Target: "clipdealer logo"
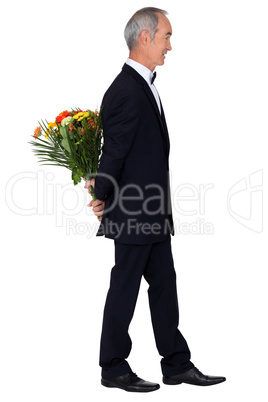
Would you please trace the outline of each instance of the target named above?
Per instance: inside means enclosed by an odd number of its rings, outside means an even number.
[[[39,170],[36,172],[21,172],[12,176],[7,183],[6,188],[6,204],[13,213],[23,216],[43,215],[48,216],[53,216],[57,227],[66,227],[66,235],[76,235],[85,236],[89,238],[95,235],[99,227],[99,222],[96,218],[91,208],[87,208],[88,200],[88,195],[84,188],[78,185],[74,187],[72,183],[64,184],[56,183],[54,174],[50,172],[46,172]],[[212,223],[205,220],[205,208],[207,192],[215,186],[212,184],[201,184],[197,186],[189,183],[184,183],[179,185],[171,195],[171,201],[174,206],[174,215],[178,214],[180,218],[173,217],[175,233],[186,235],[192,234],[197,235],[205,235],[214,233],[214,227]],[[156,216],[156,225],[157,223],[157,214],[164,213],[164,193],[162,188],[156,184],[147,185],[144,191],[137,185],[128,184],[120,190],[116,187],[115,191],[120,192],[119,205],[122,211],[131,216],[133,216],[126,207],[129,199],[128,190],[131,189],[132,199],[141,201],[140,205],[142,209],[146,214]],[[32,193],[27,198],[26,202],[22,202],[21,189],[26,193]],[[151,202],[156,202],[159,201],[159,209],[157,205],[156,210],[150,211]],[[83,221],[78,222],[77,218],[80,213]],[[95,219],[84,219],[85,214]],[[136,211],[135,215],[139,215],[142,211]],[[139,230],[139,223],[137,219],[137,230]],[[145,196],[149,190],[149,197]]]
[[[39,170],[35,172],[21,172],[14,175],[9,179],[6,185],[6,203],[9,209],[17,215],[26,216],[40,215],[53,216],[57,227],[66,227],[66,235],[80,235],[89,238],[95,235],[99,227],[99,221],[97,221],[92,209],[87,207],[89,197],[83,186],[75,186],[71,183],[66,184],[56,183],[54,173]],[[208,235],[214,234],[214,223],[205,219],[208,211],[207,201],[214,189],[214,183],[194,185],[190,183],[182,183],[173,190],[171,184],[171,201],[173,208],[173,216],[175,235]],[[227,194],[227,211],[234,220],[245,228],[260,234],[263,230],[263,170],[261,169],[241,179],[231,186]],[[77,217],[82,213],[82,221],[78,222]],[[21,190],[28,195],[21,197]],[[161,198],[161,190],[158,196],[152,198]],[[139,199],[143,195],[138,192],[137,195]],[[144,197],[146,207],[149,205]],[[31,197],[27,194],[29,190]]]

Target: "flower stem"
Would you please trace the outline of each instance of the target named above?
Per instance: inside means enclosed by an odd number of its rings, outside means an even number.
[[[92,197],[93,201],[96,201],[96,198],[94,188],[93,186],[90,186],[90,193]]]

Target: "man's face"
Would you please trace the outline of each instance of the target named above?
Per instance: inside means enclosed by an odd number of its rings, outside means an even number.
[[[150,42],[147,49],[148,51],[148,56],[150,60],[151,68],[152,72],[157,65],[164,65],[165,56],[168,51],[172,50],[170,40],[172,33],[172,28],[170,23],[167,17],[162,14],[158,14],[158,24],[157,29],[154,40]]]

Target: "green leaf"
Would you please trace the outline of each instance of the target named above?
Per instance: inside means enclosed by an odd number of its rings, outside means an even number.
[[[74,182],[74,186],[75,185],[81,182],[81,175],[80,177],[79,172],[78,174],[75,168],[72,172],[72,178]]]
[[[69,143],[68,138],[64,138],[61,143],[64,148],[70,153],[71,153],[71,149]]]
[[[63,138],[67,138],[68,134],[68,129],[65,125],[64,127],[61,126],[59,130],[61,135]]]

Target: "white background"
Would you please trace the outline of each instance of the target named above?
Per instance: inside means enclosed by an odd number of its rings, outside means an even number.
[[[81,401],[87,401],[97,396],[125,400],[126,395],[123,391],[106,389],[100,385],[100,370],[98,366],[99,343],[103,307],[109,283],[110,270],[113,265],[113,241],[95,237],[96,219],[86,206],[89,201],[82,184],[73,189],[69,171],[60,168],[39,166],[28,143],[39,119],[53,120],[60,111],[75,107],[95,109],[99,107],[103,94],[120,70],[128,55],[123,36],[124,25],[137,9],[150,5],[138,0],[130,4],[122,1],[36,1],[10,2],[1,9],[1,134],[2,184],[6,191],[6,200],[1,199],[2,259],[0,285],[1,310],[0,355],[1,401]],[[267,344],[267,252],[266,198],[267,194],[267,95],[268,91],[267,26],[267,1],[154,1],[154,6],[166,9],[173,27],[172,50],[167,56],[165,66],[157,68],[158,75],[156,85],[162,99],[169,128],[171,147],[170,160],[173,196],[178,187],[189,188],[181,194],[193,196],[187,201],[173,198],[174,216],[179,228],[172,241],[177,277],[180,308],[180,327],[192,351],[192,361],[204,374],[225,375],[228,382],[214,387],[202,388],[185,385],[174,387],[162,385],[159,391],[138,397],[146,400],[217,401],[252,399],[263,400],[267,399],[266,374]],[[130,332],[133,342],[133,349],[129,359],[132,369],[145,379],[161,383],[160,360],[154,342],[147,300],[147,284],[143,282]],[[196,191],[202,186],[211,185],[205,196],[204,210],[199,210],[202,200]],[[205,235],[199,222],[209,223],[214,233]],[[86,232],[87,224],[93,225],[93,232]],[[138,398],[136,394],[127,394],[128,399]]]

